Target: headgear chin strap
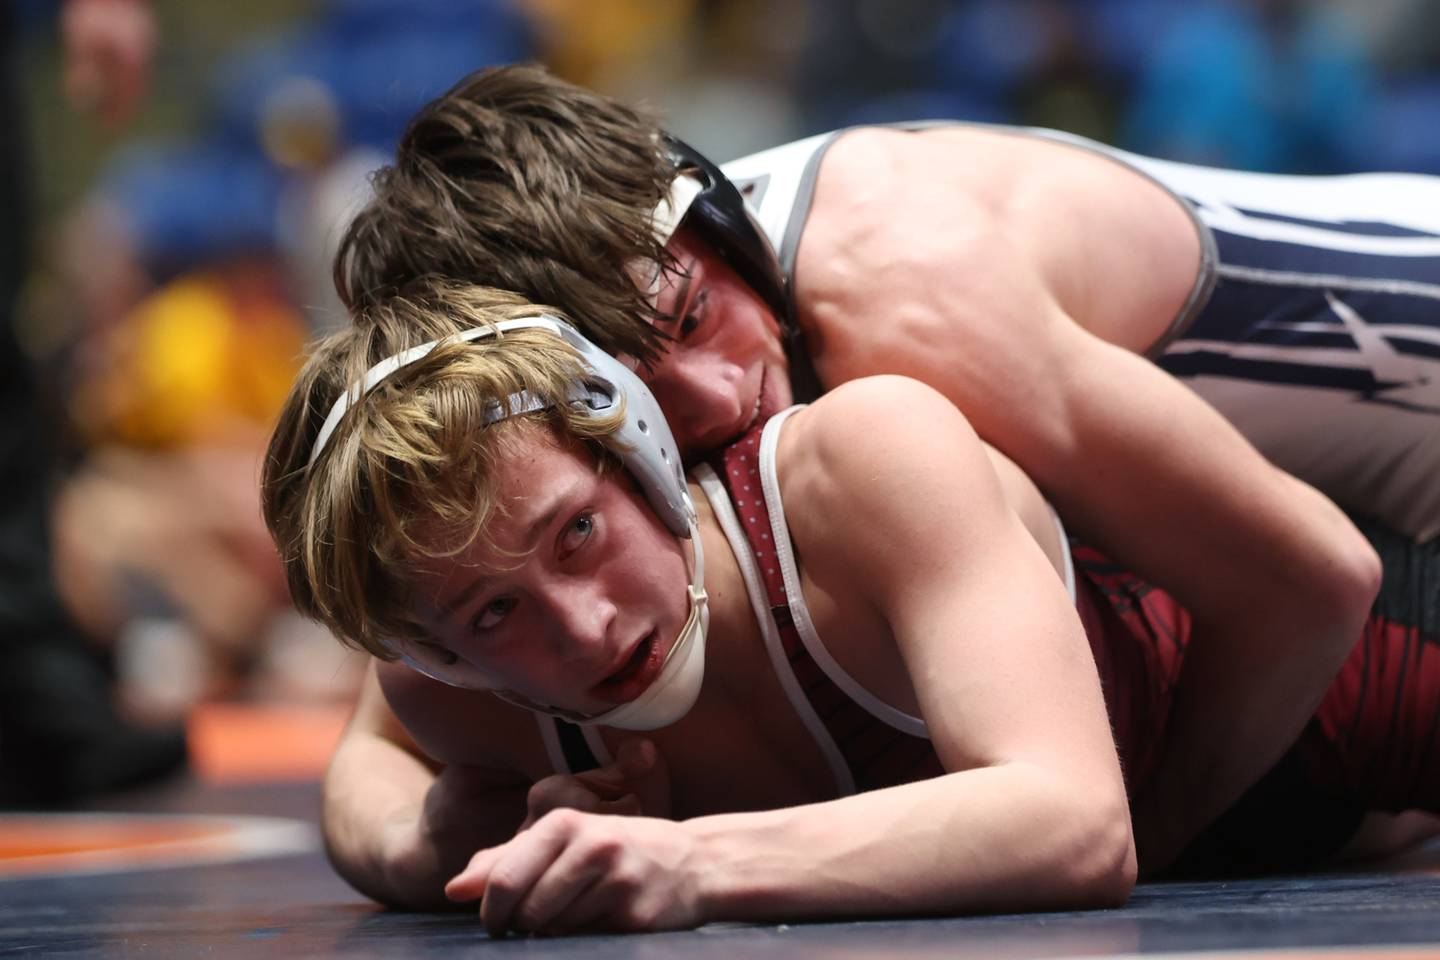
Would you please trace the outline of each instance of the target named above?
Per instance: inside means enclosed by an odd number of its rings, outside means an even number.
[[[634,731],[650,731],[670,725],[686,715],[697,699],[703,684],[707,631],[709,622],[708,599],[704,587],[704,558],[698,528],[693,530],[690,539],[693,554],[692,579],[689,588],[690,612],[657,677],[639,697],[598,715],[587,716],[539,704],[507,691],[495,690],[497,696],[518,706],[555,716],[581,725],[599,725]]]
[[[504,320],[491,326],[469,329],[447,338],[418,345],[377,363],[337,399],[317,436],[307,469],[320,457],[346,412],[391,374],[424,358],[440,344],[483,340],[521,329],[541,329],[561,338],[575,349],[586,369],[583,380],[572,385],[569,402],[581,415],[608,416],[619,403],[625,414],[620,428],[602,441],[633,476],[654,510],[672,533],[691,542],[694,567],[688,591],[690,614],[655,681],[637,699],[595,716],[586,717],[530,701],[498,688],[498,682],[478,667],[441,648],[398,637],[388,642],[400,661],[423,674],[450,686],[489,690],[521,706],[577,722],[601,724],[631,730],[653,730],[682,718],[694,703],[703,681],[708,605],[697,516],[669,425],[652,393],[634,372],[594,345],[569,324],[551,315]],[[526,391],[491,404],[484,415],[487,424],[546,407],[546,403]]]

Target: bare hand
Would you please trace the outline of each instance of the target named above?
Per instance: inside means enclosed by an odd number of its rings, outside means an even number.
[[[560,808],[546,815],[506,844],[477,852],[464,870],[447,884],[446,897],[458,902],[480,899],[479,917],[492,937],[501,937],[510,931],[553,934],[590,930],[638,931],[691,928],[704,922],[700,879],[703,875],[695,842],[682,826],[673,821],[629,816],[607,816]]]
[[[592,813],[669,818],[670,802],[668,769],[653,742],[642,738],[632,738],[621,744],[612,763],[599,768],[574,775],[555,775],[539,781],[531,787],[527,799],[527,817],[519,829],[526,830],[553,810],[570,809]]]
[[[148,0],[69,0],[63,9],[61,25],[65,51],[65,88],[72,105],[79,111],[97,116],[108,128],[115,129],[129,120],[148,91],[151,62],[155,51],[157,34],[154,17]]]

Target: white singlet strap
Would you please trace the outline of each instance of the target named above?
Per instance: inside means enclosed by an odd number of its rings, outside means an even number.
[[[1063,567],[1062,577],[1073,606],[1077,600],[1077,590],[1075,566],[1067,532],[1062,520],[1051,504],[1047,501],[1046,505],[1054,522],[1059,536]]]
[[[829,653],[818,634],[805,602],[798,569],[784,512],[776,468],[775,455],[782,427],[787,418],[802,407],[797,406],[777,414],[763,428],[759,452],[759,473],[771,519],[773,541],[784,579],[789,607],[802,642],[818,666],[843,692],[874,717],[892,728],[913,736],[927,738],[928,731],[923,720],[897,709],[881,700],[850,675]]]
[[[735,513],[728,493],[720,480],[707,464],[699,464],[691,472],[710,504],[736,559],[775,674],[792,706],[817,745],[831,773],[840,796],[850,796],[856,792],[853,776],[841,752],[801,688],[785,653],[770,609],[768,597],[750,544]]]
[[[567,775],[572,772],[560,741],[556,727],[556,720],[548,715],[532,711],[531,713],[537,724],[551,768],[558,774]]]

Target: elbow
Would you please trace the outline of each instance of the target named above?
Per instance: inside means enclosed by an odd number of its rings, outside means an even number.
[[[1115,802],[1095,804],[1087,816],[1091,823],[1083,846],[1070,865],[1070,881],[1083,907],[1090,908],[1109,908],[1121,906],[1128,900],[1137,882],[1138,862],[1128,803],[1122,794]]]
[[[1129,898],[1137,882],[1138,862],[1129,805],[1123,786],[1089,791],[1076,790],[1072,782],[1068,793],[1053,810],[1059,822],[1052,836],[1062,841],[1052,848],[1046,874],[1054,884],[1050,889],[1049,906],[1062,909],[1094,909],[1120,906]]]
[[[1350,593],[1350,603],[1362,621],[1368,618],[1382,585],[1384,570],[1381,558],[1372,544],[1356,530],[1356,543],[1347,553],[1346,585]]]
[[[1278,629],[1274,636],[1292,636],[1315,666],[1338,666],[1354,647],[1381,587],[1383,569],[1380,557],[1370,542],[1347,518],[1335,511],[1333,523],[1323,529],[1323,536],[1295,543],[1287,566],[1275,571],[1283,577],[1269,584],[1264,595],[1254,597],[1275,616],[1272,625]],[[1333,663],[1326,663],[1315,643],[1323,637],[1333,638]]]
[[[1096,899],[1094,906],[1101,908],[1110,908],[1123,906],[1134,891],[1138,876],[1138,860],[1128,815],[1124,816],[1123,831],[1123,840],[1112,840],[1105,848],[1099,862],[1099,868],[1090,882]]]
[[[1383,566],[1377,551],[1361,532],[1347,523],[1344,535],[1330,552],[1310,595],[1318,601],[1312,609],[1322,622],[1334,625],[1344,625],[1352,630],[1344,633],[1343,653],[1347,655],[1372,609],[1383,579]]]

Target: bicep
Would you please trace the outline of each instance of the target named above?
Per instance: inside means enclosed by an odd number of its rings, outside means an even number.
[[[338,743],[326,774],[326,792],[332,799],[382,782],[408,791],[421,792],[431,783],[441,766],[418,747],[393,712],[380,686],[375,663],[370,663],[367,668],[354,711]]]

